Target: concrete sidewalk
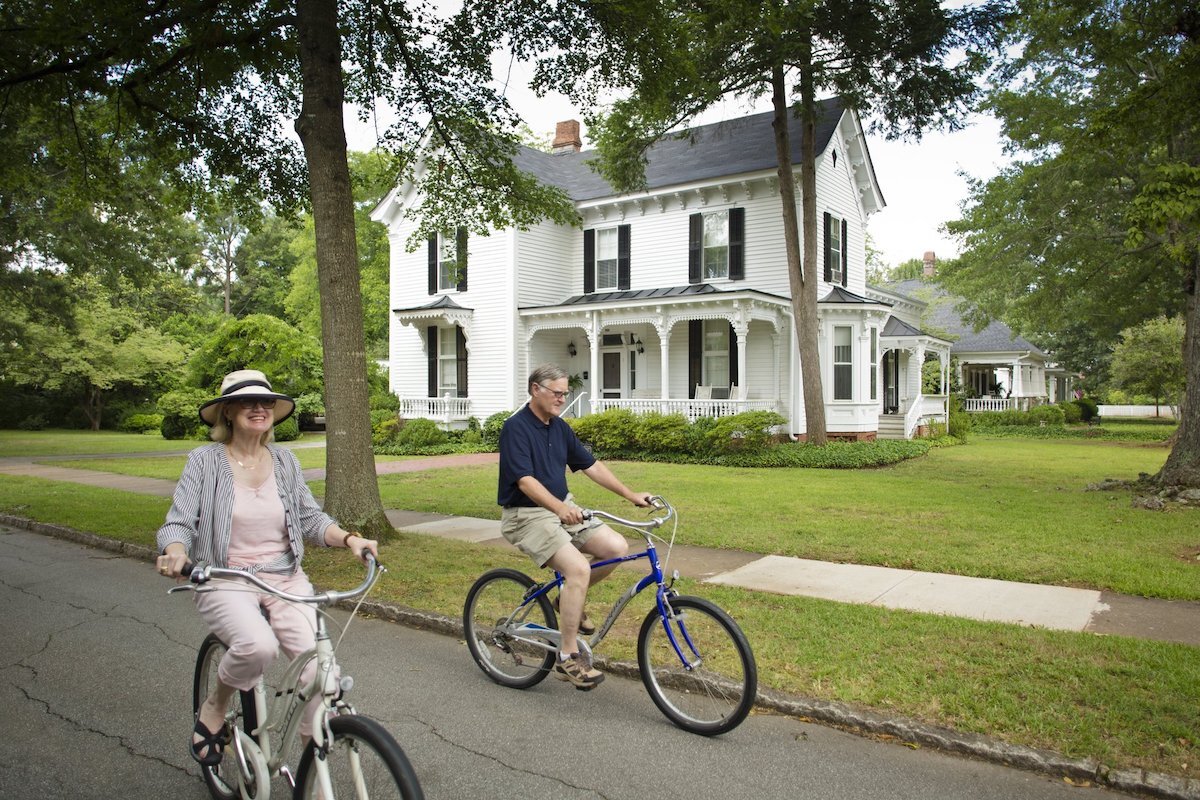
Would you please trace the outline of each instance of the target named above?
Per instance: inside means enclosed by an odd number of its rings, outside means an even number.
[[[1021,583],[865,565],[831,563],[798,558],[676,545],[664,567],[692,579],[761,591],[949,615],[987,621],[1169,641],[1200,647],[1200,602],[1157,600],[1086,589]],[[170,497],[176,482],[36,464],[33,458],[0,458],[0,474],[16,474]],[[499,535],[499,520],[388,510],[389,521],[400,530],[492,546],[510,547]],[[496,463],[496,454],[475,454],[379,463],[379,474]],[[305,470],[307,479],[324,478],[324,469]],[[636,562],[625,568],[642,569]]]

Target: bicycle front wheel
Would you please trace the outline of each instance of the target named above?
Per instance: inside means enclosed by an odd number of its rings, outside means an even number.
[[[513,569],[496,569],[486,573],[477,580],[468,593],[463,612],[464,635],[473,658],[483,671],[495,682],[513,688],[528,688],[543,680],[552,666],[555,655],[555,647],[540,647],[528,639],[537,639],[538,629],[556,631],[557,624],[552,605],[545,594],[521,609],[521,605],[529,589],[535,585],[529,576]]]
[[[369,718],[355,715],[333,717],[328,723],[333,738],[323,759],[327,766],[334,796],[338,800],[346,798],[392,800],[396,798],[419,800],[424,797],[414,770],[403,751],[392,736],[377,722]],[[298,768],[294,799],[299,800],[316,800],[323,797],[317,764],[319,758],[314,743],[310,741],[303,754]]]
[[[757,669],[749,644],[737,624],[721,609],[707,600],[686,596],[669,597],[671,616],[665,623],[657,607],[646,617],[639,634],[638,657],[641,676],[648,693],[661,711],[674,723],[685,730],[702,735],[716,735],[732,730],[744,720],[753,705],[757,688]]]
[[[228,648],[214,634],[209,634],[201,644],[196,661],[193,684],[193,709],[194,715],[216,685],[218,666]],[[231,742],[225,749],[222,762],[214,766],[201,766],[201,772],[212,796],[218,800],[236,800],[243,796],[239,787],[239,766],[234,746]],[[226,717],[235,728],[239,726],[248,734],[252,735],[257,723],[253,691],[242,691],[237,694]],[[246,791],[248,796],[253,797],[258,794],[251,775]]]

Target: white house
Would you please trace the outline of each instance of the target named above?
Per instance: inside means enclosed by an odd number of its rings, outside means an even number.
[[[1057,365],[1045,351],[1014,332],[1002,322],[993,320],[979,331],[964,321],[956,306],[962,299],[949,294],[936,283],[936,260],[933,252],[924,255],[924,277],[899,281],[883,287],[868,286],[866,292],[868,297],[890,304],[896,318],[912,325],[934,331],[951,342],[950,352],[957,364],[957,377],[965,396],[964,405],[966,411],[1025,410],[1044,403],[1057,403],[1069,399],[1074,376]]]
[[[412,184],[398,185],[372,214],[389,228],[391,252],[390,376],[406,417],[429,417],[453,426],[517,407],[527,399],[525,376],[539,363],[556,362],[581,380],[567,414],[585,414],[613,407],[719,416],[751,409],[777,410],[788,419],[791,433],[805,433],[804,407],[792,316],[770,113],[698,127],[657,142],[648,152],[646,191],[619,195],[587,165],[593,153],[580,150],[578,122],[560,123],[552,154],[522,148],[516,161],[523,170],[567,192],[583,221],[578,229],[545,222],[528,230],[496,230],[486,236],[442,235],[413,253],[405,245],[416,224],[405,212],[420,205]],[[866,297],[864,245],[867,217],[884,206],[859,118],[837,98],[823,102],[816,130],[818,237],[825,270],[819,291],[821,368],[829,435],[849,438],[908,437],[931,418],[945,419],[949,344],[895,319],[887,302]],[[935,397],[922,396],[919,366],[929,353],[941,361],[944,390]],[[791,137],[798,170],[800,137]]]

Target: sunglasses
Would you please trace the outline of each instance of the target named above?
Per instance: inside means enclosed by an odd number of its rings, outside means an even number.
[[[275,398],[249,398],[245,399],[239,399],[232,402],[244,410],[251,410],[257,406],[261,406],[263,409],[270,410],[274,408],[277,402]]]

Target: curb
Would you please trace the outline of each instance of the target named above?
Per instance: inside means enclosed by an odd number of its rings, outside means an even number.
[[[760,688],[755,707],[806,720],[824,723],[855,734],[895,738],[903,742],[1077,782],[1089,782],[1105,788],[1169,800],[1200,800],[1200,781],[1137,769],[1115,770],[1093,759],[1072,759],[1051,751],[1007,743],[984,736],[932,725],[913,719],[884,715],[835,702],[806,698]],[[152,548],[120,541],[60,525],[39,522],[15,515],[0,513],[0,523],[146,561],[152,561],[158,554]],[[364,601],[359,606],[360,611],[386,621],[459,638],[464,635],[461,620],[436,613],[384,602]],[[597,657],[595,661],[607,671],[629,678],[640,679],[636,664]],[[356,602],[346,601],[339,605],[352,609]]]

